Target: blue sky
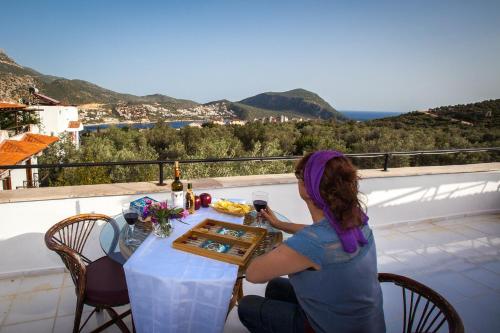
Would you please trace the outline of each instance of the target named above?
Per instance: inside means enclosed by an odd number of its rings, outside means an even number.
[[[204,102],[224,98],[238,100],[265,91],[282,91],[300,87],[316,92],[336,108],[342,110],[372,110],[405,111],[500,97],[500,1],[423,0],[419,1],[263,1],[259,0],[195,1],[23,1],[2,1],[2,18],[0,22],[0,47],[19,63],[44,73],[74,79],[83,79],[116,91],[141,95],[157,93]]]

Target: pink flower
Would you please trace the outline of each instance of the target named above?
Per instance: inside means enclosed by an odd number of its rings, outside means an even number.
[[[167,209],[167,202],[165,201],[166,202],[161,202],[160,207],[160,209]]]
[[[189,216],[189,211],[185,209],[181,212],[181,217],[183,218],[187,218],[185,217]]]

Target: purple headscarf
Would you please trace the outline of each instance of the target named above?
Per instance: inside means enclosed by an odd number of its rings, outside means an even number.
[[[335,229],[339,237],[345,252],[352,253],[356,251],[358,247],[358,244],[362,246],[368,243],[362,232],[360,227],[351,228],[346,230],[342,228],[328,205],[323,199],[320,194],[320,183],[324,173],[325,167],[328,161],[334,158],[344,156],[342,153],[331,150],[327,150],[323,151],[317,151],[310,156],[306,164],[304,171],[304,181],[307,192],[309,196],[317,207],[323,210],[325,216],[328,220],[330,225]],[[364,212],[361,212],[363,225],[367,223],[368,218]]]

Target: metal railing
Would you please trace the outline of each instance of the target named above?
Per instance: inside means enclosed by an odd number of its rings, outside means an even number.
[[[27,180],[23,181],[23,185],[21,186],[17,186],[17,189],[22,188],[34,188],[39,187],[40,183],[38,177],[38,173],[33,173],[33,177],[32,181]]]
[[[173,165],[176,160],[136,160],[133,161],[88,162],[71,163],[59,164],[45,164],[23,165],[12,165],[0,166],[1,170],[36,168],[41,169],[56,169],[82,167],[126,166],[149,165],[158,165],[159,169],[159,181],[157,185],[161,186],[166,185],[164,181],[164,174],[163,169],[165,165]],[[500,147],[486,147],[484,148],[450,149],[444,150],[399,151],[389,152],[360,153],[346,154],[344,155],[351,158],[371,158],[384,157],[383,171],[388,171],[390,158],[396,156],[414,156],[437,155],[464,153],[491,152],[500,152]],[[298,156],[279,156],[257,157],[224,158],[214,159],[199,159],[177,160],[182,164],[211,163],[237,162],[266,161],[291,161],[300,159],[304,156]]]

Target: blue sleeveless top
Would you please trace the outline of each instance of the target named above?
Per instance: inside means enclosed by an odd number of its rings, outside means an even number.
[[[302,229],[284,242],[288,246],[320,266],[320,270],[306,270],[290,275],[290,281],[295,291],[298,301],[305,312],[313,329],[317,332],[359,332],[376,333],[385,332],[382,292],[378,279],[376,249],[372,232],[368,225],[363,226],[362,231],[369,243],[353,253],[344,252],[338,236],[326,219]]]

